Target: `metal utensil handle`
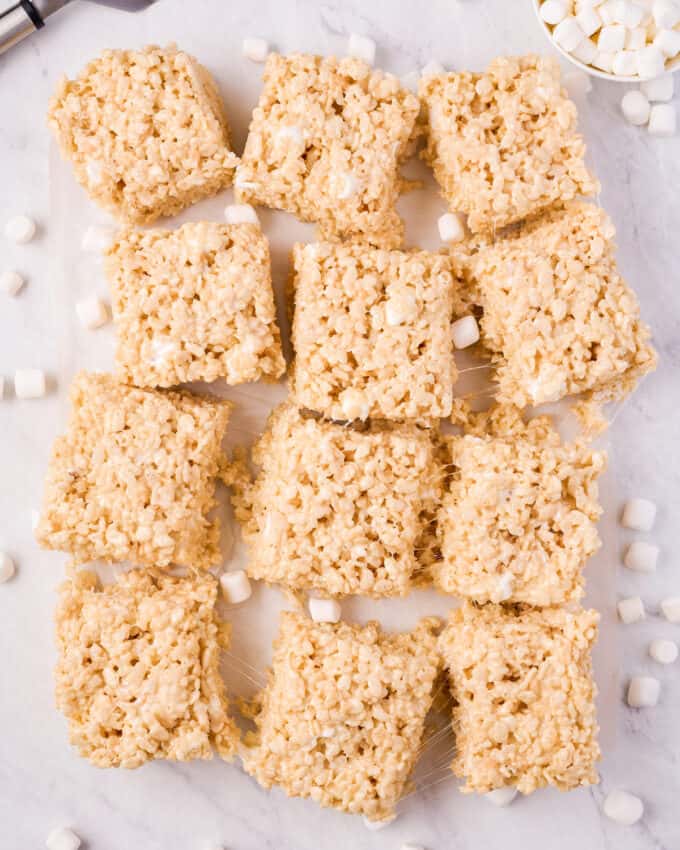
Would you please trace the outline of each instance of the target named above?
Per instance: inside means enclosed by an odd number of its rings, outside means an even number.
[[[0,54],[45,24],[43,18],[30,0],[21,0],[0,15]]]

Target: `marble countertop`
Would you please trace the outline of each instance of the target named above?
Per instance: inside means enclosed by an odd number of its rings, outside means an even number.
[[[621,268],[638,292],[644,317],[652,325],[662,365],[619,411],[610,434],[616,504],[631,494],[654,498],[661,508],[652,538],[661,546],[660,567],[652,578],[625,572],[618,564],[618,552],[610,550],[605,568],[614,571],[618,595],[641,594],[653,616],[639,626],[616,626],[613,597],[602,615],[620,647],[608,673],[619,690],[631,672],[652,672],[663,680],[659,707],[635,713],[622,704],[603,732],[607,742],[599,786],[565,795],[545,790],[502,810],[457,793],[451,781],[416,794],[398,821],[378,833],[368,833],[360,820],[318,809],[310,801],[286,800],[280,792],[264,793],[237,767],[218,762],[182,765],[154,763],[135,771],[99,771],[78,758],[68,746],[64,722],[54,709],[52,689],[54,589],[62,577],[53,558],[32,542],[31,511],[38,507],[49,448],[62,413],[66,386],[59,385],[41,402],[0,402],[0,547],[14,556],[19,574],[0,589],[0,850],[41,847],[52,826],[70,823],[93,850],[200,850],[220,844],[233,850],[387,850],[409,840],[433,850],[571,849],[575,843],[589,850],[676,850],[680,845],[680,726],[677,721],[680,692],[679,667],[655,669],[645,655],[648,641],[657,636],[680,638],[680,629],[662,621],[655,613],[663,596],[680,594],[674,525],[680,513],[680,286],[678,257],[680,230],[680,138],[656,139],[622,121],[618,105],[624,86],[595,79],[593,92],[579,106],[592,163],[603,185],[601,201],[617,225]],[[174,41],[206,62],[219,79],[234,130],[236,150],[241,149],[261,70],[239,56],[243,36],[262,36],[283,51],[344,52],[348,32],[366,33],[378,41],[378,64],[401,75],[435,58],[454,68],[481,68],[497,54],[550,49],[535,22],[530,0],[374,0],[370,3],[353,0],[269,0],[241,5],[230,0],[164,0],[135,16],[78,1],[50,21],[44,30],[0,59],[0,221],[19,211],[33,215],[41,226],[37,240],[24,248],[2,244],[2,268],[18,268],[29,280],[18,299],[3,299],[0,317],[0,373],[9,378],[18,367],[37,366],[59,375],[65,329],[55,306],[54,259],[50,252],[49,137],[44,124],[47,100],[61,72],[74,73],[101,48]],[[601,815],[601,800],[615,786],[642,796],[646,806],[644,819],[631,829],[618,826]]]

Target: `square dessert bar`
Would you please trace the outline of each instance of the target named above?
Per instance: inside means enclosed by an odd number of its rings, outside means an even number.
[[[393,419],[433,419],[450,415],[453,384],[457,374],[454,362],[451,325],[454,302],[454,285],[450,261],[444,255],[422,252],[387,251],[356,244],[315,243],[295,246],[293,251],[295,308],[292,329],[294,356],[291,387],[295,403],[337,420],[376,418]]]
[[[262,698],[253,745],[243,756],[244,767],[265,789],[279,784],[288,795],[310,798],[323,806],[334,807],[352,814],[361,814],[373,822],[394,818],[394,808],[402,795],[419,750],[425,719],[433,698],[433,684],[440,668],[434,633],[438,620],[422,620],[413,632],[391,635],[382,633],[374,621],[363,627],[346,624],[316,624],[296,613],[285,612],[281,615],[280,632],[275,642],[272,668]]]
[[[591,610],[568,611],[557,607],[537,610],[488,605],[479,608],[467,603],[450,614],[450,623],[438,641],[449,675],[453,700],[453,725],[456,735],[456,754],[451,767],[456,776],[465,779],[464,792],[487,792],[510,784],[526,795],[547,784],[565,790],[598,782],[595,764],[599,757],[594,699],[596,690],[592,677],[590,650],[597,633],[598,613]]]
[[[225,225],[205,222],[186,224],[176,230],[129,230],[118,237],[108,250],[105,262],[112,294],[113,316],[117,333],[116,371],[121,379],[140,387],[167,386],[198,380],[207,381],[223,378],[230,384],[278,377],[285,371],[271,283],[269,245],[256,224]]]
[[[587,450],[586,445],[542,442],[515,436],[478,436],[467,434],[449,438],[451,473],[438,515],[441,559],[432,565],[431,572],[436,585],[444,592],[481,602],[512,602],[540,606],[556,605],[576,601],[583,595],[583,568],[588,558],[599,548],[600,542],[595,524],[601,513],[598,497],[597,478],[606,465],[606,453]]]
[[[94,572],[83,571],[61,585],[56,617],[58,660],[55,672],[57,705],[68,720],[71,743],[95,766],[134,768],[151,759],[161,758],[182,761],[211,758],[213,746],[223,758],[231,758],[239,741],[238,729],[227,714],[228,704],[219,669],[220,650],[226,643],[225,629],[214,614],[218,583],[209,575],[180,578],[153,571],[131,571],[120,576],[117,583],[101,587]]]
[[[129,560],[139,565],[164,567],[174,563],[202,569],[220,562],[219,518],[209,520],[208,515],[215,505],[215,480],[221,473],[224,461],[220,445],[232,407],[228,402],[184,393],[137,389],[117,382],[111,375],[82,372],[75,377],[70,392],[72,409],[67,432],[55,440],[47,473],[43,509],[36,531],[36,538],[43,547],[70,552],[78,562],[99,559],[114,562]]]
[[[195,59],[173,46],[165,48],[150,46],[142,50],[107,50],[87,65],[75,80],[62,79],[50,101],[48,119],[63,156],[72,163],[76,178],[93,200],[121,221],[138,224],[150,222],[161,216],[169,216],[202,198],[213,195],[231,184],[237,159],[230,149],[228,128],[218,90],[211,76]]]
[[[576,132],[577,110],[561,87],[559,63],[551,58],[528,55],[524,57],[500,57],[492,62],[485,73],[451,73],[421,78],[419,94],[426,110],[428,143],[423,156],[433,169],[443,195],[453,211],[467,214],[469,227],[474,232],[491,231],[518,221],[555,203],[597,193],[600,184],[588,171],[584,162],[585,146],[581,136]]]
[[[593,393],[604,400],[619,397],[632,390],[639,378],[656,367],[656,353],[649,344],[650,330],[640,321],[638,301],[617,270],[613,240],[615,230],[605,211],[594,205],[575,201],[523,226],[518,234],[481,249],[469,262],[470,285],[484,311],[481,323],[482,343],[490,350],[496,365],[497,400],[521,406],[555,401],[569,394]]]
[[[402,86],[396,77],[373,69],[357,58],[328,58],[298,54],[285,57],[274,53],[269,55],[264,73],[264,88],[252,118],[244,153],[238,168],[235,185],[237,199],[291,212],[304,221],[318,222],[323,238],[354,237],[387,247],[400,246],[404,228],[394,206],[405,185],[399,174],[399,164],[409,153],[419,106],[418,98]]]
[[[261,468],[256,480],[236,493],[235,507],[250,554],[248,573],[255,578],[301,590],[314,589],[330,595],[361,594],[375,596],[404,595],[411,587],[411,576],[418,567],[416,544],[424,529],[426,509],[432,510],[439,496],[441,474],[435,458],[435,444],[429,433],[415,425],[374,425],[362,430],[304,416],[293,406],[285,403],[272,413],[266,430],[253,449],[253,461]]]

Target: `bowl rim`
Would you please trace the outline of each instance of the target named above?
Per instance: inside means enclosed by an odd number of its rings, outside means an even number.
[[[542,4],[542,0],[531,0],[535,15],[545,36],[556,50],[578,68],[598,78],[621,83],[640,83],[648,80],[637,75],[617,75],[600,70],[579,60],[559,45],[554,39],[548,24],[541,18],[539,9]],[[661,77],[671,74],[680,69],[680,55],[673,60],[671,67],[667,67]]]

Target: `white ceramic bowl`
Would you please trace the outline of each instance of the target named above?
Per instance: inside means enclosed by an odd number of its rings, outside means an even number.
[[[600,70],[592,66],[585,64],[573,56],[565,50],[553,39],[550,27],[541,17],[540,12],[541,0],[531,0],[535,14],[540,26],[546,37],[554,48],[574,65],[592,75],[600,78],[617,82],[632,83],[638,83],[642,81],[638,75],[628,76],[617,75]],[[680,68],[680,55],[667,65],[665,73],[672,73]]]

